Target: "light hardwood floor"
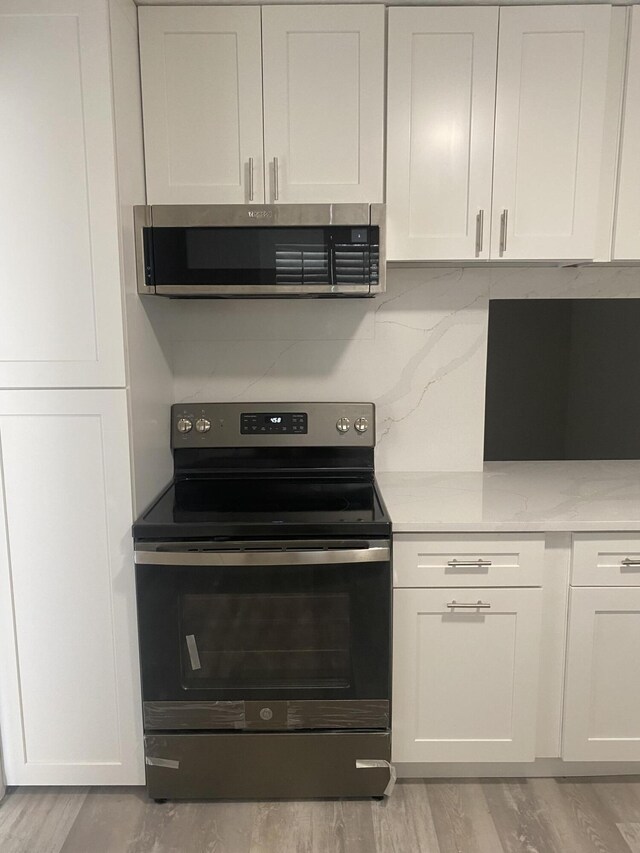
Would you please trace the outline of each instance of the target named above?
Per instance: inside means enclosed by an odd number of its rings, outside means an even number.
[[[157,804],[149,800],[142,788],[21,788],[11,791],[0,807],[0,852],[10,853],[640,853],[640,781],[638,777],[590,779],[534,779],[462,781],[407,781],[399,784],[388,801],[279,801],[252,803],[193,802]]]

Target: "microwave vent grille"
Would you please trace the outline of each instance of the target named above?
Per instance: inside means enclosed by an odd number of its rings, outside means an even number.
[[[316,245],[308,246],[297,244],[291,245],[280,245],[276,247],[276,283],[281,284],[325,284],[329,282],[329,255],[328,250]]]
[[[377,278],[377,255],[366,246],[358,244],[335,244],[335,285],[369,285],[373,278]]]

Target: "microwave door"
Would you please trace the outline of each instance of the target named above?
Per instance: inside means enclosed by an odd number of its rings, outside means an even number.
[[[153,228],[153,267],[155,288],[158,293],[206,294],[243,293],[259,295],[283,293],[318,292],[330,292],[334,289],[331,237],[330,229],[314,228],[215,228]]]

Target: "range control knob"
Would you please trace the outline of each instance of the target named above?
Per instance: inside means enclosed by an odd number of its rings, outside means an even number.
[[[337,430],[341,433],[345,433],[349,431],[350,427],[350,420],[346,417],[340,417],[337,422],[336,425]]]
[[[369,426],[368,419],[364,417],[360,417],[355,420],[354,425],[355,428],[358,433],[362,433],[366,432]]]
[[[208,432],[211,428],[211,422],[206,418],[199,418],[195,424],[196,431],[200,433],[204,433]]]
[[[182,417],[177,422],[177,428],[178,432],[185,434],[191,431],[193,427],[193,423],[191,419]]]

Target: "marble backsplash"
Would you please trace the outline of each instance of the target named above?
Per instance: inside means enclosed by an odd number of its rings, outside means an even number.
[[[377,466],[380,471],[474,471],[483,468],[484,389],[489,298],[521,298],[640,297],[640,269],[632,267],[590,267],[576,268],[390,268],[387,292],[378,298],[359,300],[171,301],[165,304],[157,333],[173,368],[175,401],[208,401],[371,400],[377,404]]]

